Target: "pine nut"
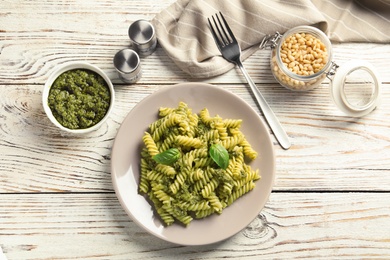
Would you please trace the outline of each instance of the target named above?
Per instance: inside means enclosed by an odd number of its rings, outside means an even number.
[[[301,78],[303,80],[295,79],[288,75],[278,66],[274,51],[271,60],[273,76],[283,85],[291,89],[298,90],[306,90],[311,89],[314,85],[318,85],[326,77],[326,73],[312,78],[313,74],[321,72],[328,62],[328,52],[326,46],[321,39],[309,33],[294,33],[285,39],[279,46],[279,52],[282,63],[286,68],[288,70],[297,75],[304,77],[311,77],[307,79]]]

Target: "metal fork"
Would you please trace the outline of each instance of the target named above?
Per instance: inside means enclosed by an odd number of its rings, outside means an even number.
[[[238,65],[245,77],[250,87],[263,114],[271,129],[282,148],[289,149],[291,145],[288,136],[282,127],[280,123],[275,115],[264,98],[247,72],[243,65],[241,61],[241,50],[239,45],[234,35],[226,21],[221,12],[218,13],[212,16],[212,20],[208,18],[209,25],[214,39],[223,57],[227,60]]]

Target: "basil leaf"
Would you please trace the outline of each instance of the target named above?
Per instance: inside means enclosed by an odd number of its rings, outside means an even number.
[[[176,148],[172,148],[170,149],[169,149],[152,157],[156,162],[162,164],[167,165],[171,165],[175,162],[180,158],[180,151]]]
[[[214,144],[210,146],[209,152],[210,156],[214,161],[217,165],[223,169],[225,169],[228,167],[229,161],[229,155],[227,150],[220,144]]]

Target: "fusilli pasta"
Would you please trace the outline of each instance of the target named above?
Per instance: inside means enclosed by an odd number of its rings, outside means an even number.
[[[149,125],[149,129],[144,135],[142,139],[145,147],[141,151],[139,193],[149,197],[162,221],[168,226],[178,221],[187,226],[194,219],[204,218],[215,213],[221,214],[224,208],[228,206],[255,187],[255,181],[260,179],[259,170],[253,170],[245,161],[245,157],[250,160],[254,160],[258,154],[251,146],[240,129],[242,123],[242,119],[222,119],[219,115],[212,117],[206,107],[197,114],[193,113],[186,103],[180,102],[177,108],[161,107],[159,111],[159,119]],[[209,154],[210,145],[220,144],[228,151],[229,159],[226,169],[220,168]],[[153,157],[162,153],[175,147],[180,154],[180,158],[170,166],[155,161]]]

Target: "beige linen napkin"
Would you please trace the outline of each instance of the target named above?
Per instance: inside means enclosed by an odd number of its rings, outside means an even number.
[[[220,10],[223,13],[231,28],[240,44],[245,59],[255,52],[264,36],[268,34],[273,34],[277,31],[283,33],[289,29],[301,25],[312,25],[328,33],[332,40],[341,41],[390,42],[390,37],[388,30],[390,23],[390,0],[372,1],[333,0],[329,1],[317,0],[287,0],[283,1],[269,0],[178,0],[155,16],[152,22],[155,27],[159,43],[173,61],[184,71],[196,78],[205,78],[215,76],[224,73],[235,66],[223,59],[213,39],[206,19]]]
[[[313,3],[325,18],[328,24],[328,33],[329,37],[332,41],[343,42],[362,42],[385,43],[390,43],[390,0],[316,0],[312,0]]]

